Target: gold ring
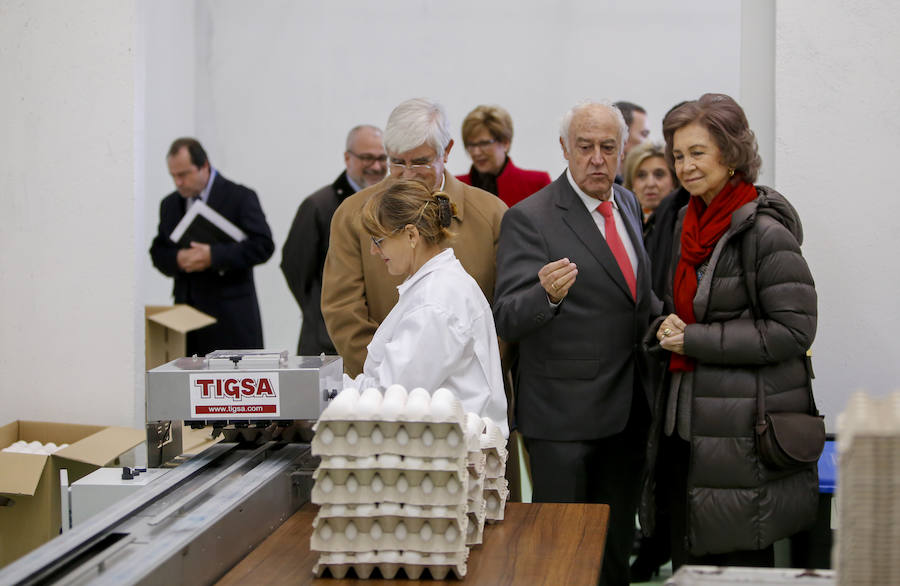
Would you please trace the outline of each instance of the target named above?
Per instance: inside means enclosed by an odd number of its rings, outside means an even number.
[[[555,291],[558,289],[558,285],[555,282],[551,284],[551,285],[554,291]]]

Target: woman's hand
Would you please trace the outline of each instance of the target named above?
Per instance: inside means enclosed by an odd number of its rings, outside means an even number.
[[[656,335],[660,343],[661,348],[680,354],[684,354],[684,331],[687,324],[675,314],[671,314],[665,318],[659,328]]]

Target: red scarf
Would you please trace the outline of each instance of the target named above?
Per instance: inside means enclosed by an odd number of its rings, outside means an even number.
[[[756,188],[751,184],[735,176],[713,199],[708,207],[699,196],[691,196],[685,216],[681,236],[681,255],[674,274],[674,292],[675,312],[686,324],[697,323],[692,304],[698,288],[697,269],[712,253],[717,243],[730,226],[732,214],[739,208],[757,197]],[[693,358],[672,352],[669,367],[669,371],[693,371],[695,363]]]

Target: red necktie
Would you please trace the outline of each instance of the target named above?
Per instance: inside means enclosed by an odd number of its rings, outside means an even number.
[[[634,299],[636,299],[636,284],[635,275],[625,247],[618,233],[615,220],[611,201],[604,201],[596,208],[604,218],[605,222],[605,235],[607,243],[616,259]]]

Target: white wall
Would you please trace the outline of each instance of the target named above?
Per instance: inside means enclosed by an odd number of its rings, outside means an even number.
[[[661,141],[660,119],[671,105],[712,90],[738,95],[740,87],[740,3],[709,0],[677,5],[663,0],[640,2],[569,2],[556,5],[534,0],[493,2],[473,1],[398,0],[378,3],[211,0],[197,0],[195,86],[197,104],[195,129],[173,129],[169,104],[147,99],[148,129],[165,125],[173,136],[193,131],[209,150],[212,162],[227,177],[257,189],[278,247],[272,259],[255,270],[267,348],[296,350],[301,314],[286,286],[279,267],[282,246],[299,202],[312,191],[333,180],[342,169],[346,131],[360,122],[383,127],[392,108],[409,97],[426,96],[440,100],[447,109],[457,142],[448,167],[458,174],[470,165],[458,134],[463,117],[478,103],[499,103],[511,111],[516,129],[511,155],[519,166],[548,170],[554,177],[565,168],[558,143],[558,121],[569,106],[585,97],[633,100],[647,108],[654,137]],[[173,190],[164,168],[165,140],[148,146],[147,204]],[[146,303],[166,303],[169,283],[145,258],[142,268],[148,283]],[[179,68],[180,57],[162,52],[148,55],[150,66],[163,71]],[[161,29],[150,36],[169,43],[168,21],[156,19]],[[156,218],[147,211],[148,235],[155,229]]]
[[[0,65],[5,87],[0,94],[0,191],[6,218],[0,233],[0,405],[0,419],[35,418],[111,423],[142,421],[143,303],[168,303],[172,284],[152,268],[147,251],[156,227],[159,199],[172,189],[163,158],[169,142],[178,135],[198,135],[223,174],[258,189],[279,247],[273,260],[256,270],[268,347],[295,349],[300,316],[278,270],[281,246],[300,199],[338,174],[346,129],[362,121],[383,125],[392,106],[409,97],[426,94],[444,101],[457,134],[462,117],[477,103],[499,103],[511,110],[517,127],[511,155],[521,165],[557,173],[564,167],[556,142],[557,120],[570,104],[585,96],[632,100],[647,106],[656,139],[662,114],[675,102],[714,90],[741,97],[765,153],[774,127],[774,184],[796,204],[807,230],[804,249],[816,277],[820,299],[820,328],[815,347],[818,393],[832,424],[849,390],[862,386],[880,394],[897,387],[897,313],[887,302],[899,283],[893,254],[900,238],[889,223],[898,210],[888,172],[898,155],[898,42],[889,27],[899,16],[894,3],[793,0],[759,7],[745,2],[567,2],[554,11],[538,0],[497,2],[405,0],[377,4],[221,0],[61,3],[0,1]],[[450,170],[461,173],[469,163],[459,144],[451,155]],[[774,101],[758,88],[774,84]],[[774,83],[765,65],[774,61]]]
[[[815,277],[819,299],[819,330],[813,349],[817,377],[815,387],[830,430],[835,428],[835,415],[843,409],[850,392],[860,387],[880,396],[900,388],[900,313],[894,296],[900,288],[897,254],[900,249],[900,236],[896,227],[900,206],[893,170],[900,160],[900,76],[897,65],[900,43],[895,27],[900,20],[900,5],[890,0],[849,1],[790,0],[778,2],[775,73],[777,187],[795,204],[803,221],[805,233],[804,251]]]
[[[90,0],[78,2],[0,2],[0,69],[3,89],[0,93],[0,193],[4,213],[0,242],[0,425],[14,419],[44,419],[107,424],[131,424],[134,410],[134,367],[137,341],[144,334],[135,330],[136,288],[141,267],[135,265],[136,240],[134,122],[134,50],[135,10],[133,2]]]

